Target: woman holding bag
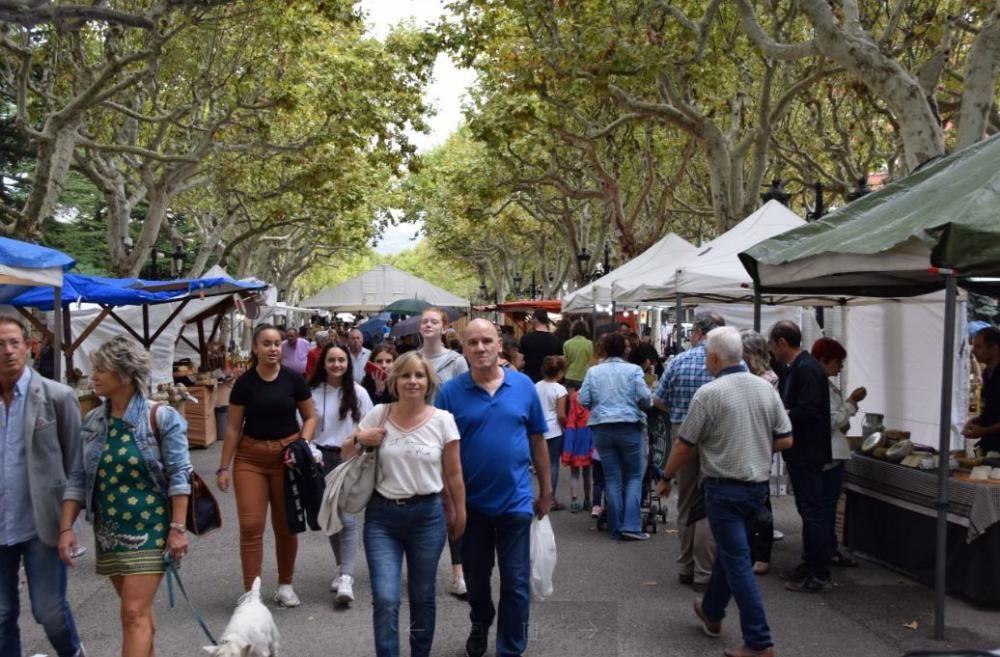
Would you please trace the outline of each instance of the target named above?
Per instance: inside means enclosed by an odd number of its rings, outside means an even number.
[[[437,377],[426,359],[418,352],[407,352],[394,362],[386,385],[399,401],[386,406],[380,404],[362,420],[354,441],[344,443],[343,454],[346,459],[358,448],[378,449],[378,471],[375,490],[366,510],[364,529],[365,552],[371,577],[376,656],[397,657],[400,651],[398,622],[401,594],[401,568],[404,557],[407,563],[411,657],[427,657],[430,653],[435,626],[436,604],[435,580],[438,561],[448,533],[453,538],[461,537],[465,526],[465,491],[459,455],[459,434],[452,415],[429,404],[437,390]],[[446,486],[454,509],[446,521],[442,492]]]
[[[359,421],[373,408],[367,390],[354,381],[352,360],[347,350],[338,344],[330,343],[323,348],[318,358],[317,365],[309,382],[317,406],[318,426],[315,442],[322,456],[322,471],[325,476],[341,463],[342,446],[346,439],[352,439]],[[347,606],[354,601],[353,585],[354,579],[354,568],[358,545],[358,536],[356,513],[341,513],[340,517],[343,527],[339,533],[328,536],[340,573],[331,581],[330,591],[336,594],[336,603]]]
[[[72,526],[86,502],[86,518],[94,522],[97,550],[97,573],[109,577],[119,597],[123,656],[152,655],[155,629],[152,602],[166,568],[165,551],[177,562],[188,552],[185,520],[191,488],[186,422],[174,408],[150,403],[146,386],[150,373],[150,354],[133,340],[120,336],[107,341],[92,354],[94,391],[106,401],[88,413],[82,424],[84,458],[71,470],[62,509],[58,550],[63,561],[72,567],[76,555],[77,539]]]
[[[230,485],[230,463],[234,461],[233,476],[240,531],[240,552],[244,589],[250,590],[253,580],[261,574],[263,561],[263,537],[269,504],[277,554],[279,585],[273,600],[281,607],[297,607],[301,603],[292,586],[298,539],[289,529],[285,507],[283,450],[300,438],[311,444],[316,426],[316,415],[309,388],[301,375],[281,366],[281,333],[269,323],[256,326],[252,341],[252,368],[238,378],[231,392],[227,427],[223,443],[221,462],[216,474],[219,490],[227,492]],[[299,415],[303,423],[299,426]]]

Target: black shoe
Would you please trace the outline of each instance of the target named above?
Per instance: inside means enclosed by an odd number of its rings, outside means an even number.
[[[824,593],[832,590],[832,581],[828,580],[823,580],[810,576],[799,580],[788,581],[785,586],[786,590],[794,592],[809,593]]]
[[[800,563],[793,570],[784,570],[779,572],[779,577],[785,581],[798,581],[807,578],[809,574],[804,564]]]
[[[479,623],[473,623],[468,637],[466,643],[466,657],[481,657],[487,652],[488,636],[489,627]]]
[[[678,573],[678,579],[679,583],[683,585],[690,585],[694,583],[694,575],[691,573]]]

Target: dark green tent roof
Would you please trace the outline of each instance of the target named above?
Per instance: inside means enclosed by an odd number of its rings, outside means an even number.
[[[993,290],[997,283],[968,281],[973,277],[1000,277],[1000,135],[930,163],[919,170],[878,190],[811,224],[787,232],[763,242],[740,254],[740,258],[762,292],[822,293],[855,296],[912,296],[943,288],[942,278],[932,267],[957,270],[967,288]]]

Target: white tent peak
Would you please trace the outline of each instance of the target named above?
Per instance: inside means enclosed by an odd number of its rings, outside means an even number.
[[[471,304],[468,299],[460,297],[434,285],[425,280],[402,271],[390,265],[383,264],[338,285],[325,289],[302,301],[299,305],[310,308],[328,309],[335,312],[346,311],[370,312],[380,310],[394,301],[409,298],[418,298],[436,306],[457,307],[467,307]]]
[[[753,297],[752,280],[738,258],[739,253],[762,241],[805,224],[804,220],[779,202],[771,200],[728,231],[695,249],[693,254],[675,263],[664,263],[656,270],[642,278],[632,277],[615,282],[613,287],[615,300],[626,303],[636,303],[653,300],[673,300],[679,293],[688,298],[688,302],[735,300]]]
[[[612,292],[614,284],[627,279],[644,279],[667,266],[681,261],[696,252],[697,248],[685,239],[673,233],[669,233],[639,255],[618,267],[597,280],[582,287],[562,299],[562,312],[578,312],[591,309],[594,304],[608,304],[612,302]]]

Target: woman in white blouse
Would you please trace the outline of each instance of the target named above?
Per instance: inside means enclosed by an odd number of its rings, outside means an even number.
[[[400,651],[398,621],[401,596],[401,565],[406,558],[410,620],[409,638],[412,657],[428,657],[432,645],[436,616],[435,585],[437,566],[447,533],[453,538],[461,536],[465,527],[465,491],[459,455],[459,435],[453,415],[429,404],[436,392],[437,378],[433,368],[419,352],[413,351],[400,356],[394,363],[387,381],[388,389],[398,401],[391,404],[378,406],[361,421],[354,444],[344,444],[345,459],[356,448],[378,448],[378,473],[375,491],[366,509],[364,528],[365,551],[372,584],[375,647],[377,657],[397,657]],[[447,519],[442,494],[446,486],[452,504]]]
[[[325,345],[319,356],[318,363],[309,382],[317,412],[318,424],[313,444],[321,452],[324,475],[330,472],[346,458],[342,456],[341,450],[346,438],[353,436],[359,422],[373,408],[367,390],[353,380],[352,361],[346,348],[334,343]],[[341,514],[343,529],[329,538],[340,573],[331,581],[330,590],[336,594],[336,603],[348,606],[354,600],[353,585],[355,564],[358,546],[357,520],[355,514]]]

